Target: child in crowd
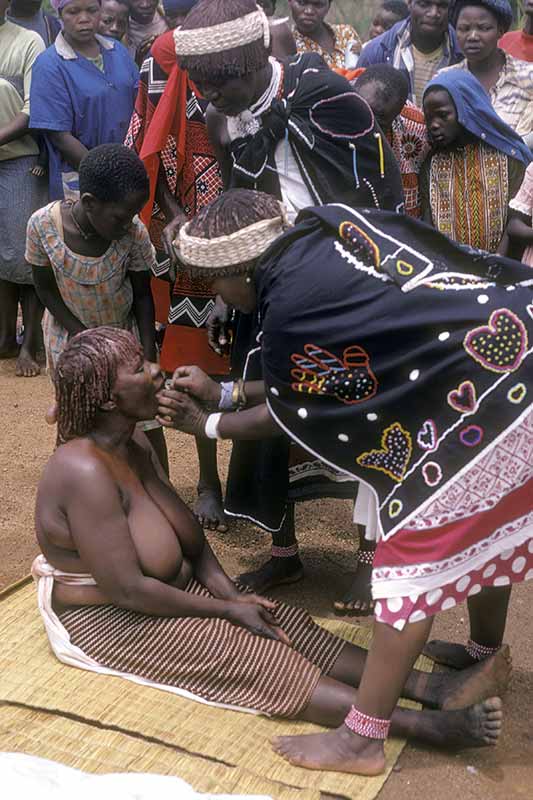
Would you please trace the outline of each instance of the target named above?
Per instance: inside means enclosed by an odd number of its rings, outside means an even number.
[[[127,31],[129,11],[128,3],[123,0],[101,0],[101,13],[98,28],[98,33],[104,36],[107,36],[121,42]]]
[[[143,346],[145,359],[156,361],[154,309],[150,286],[150,268],[155,265],[155,253],[144,224],[136,217],[148,199],[149,183],[145,168],[136,154],[123,145],[111,144],[93,148],[80,164],[80,200],[54,201],[34,213],[28,222],[26,246],[26,260],[31,267],[37,293],[46,310],[42,321],[48,368],[53,379],[59,356],[72,336],[85,329],[108,325],[135,332]],[[148,432],[162,462],[166,467],[166,453],[162,431],[158,426]]]
[[[452,69],[444,71],[429,82],[424,93],[423,106],[428,131],[434,150],[427,158],[421,172],[421,190],[423,217],[440,231],[457,242],[494,253],[499,246],[506,228],[509,201],[515,194],[522,181],[525,169],[531,160],[531,152],[520,137],[495,113],[487,94],[477,79],[469,71]]]
[[[154,40],[160,35],[168,30],[169,26],[162,9],[159,7],[158,0],[129,0],[129,18],[127,35],[124,42],[131,56],[140,68]]]
[[[375,38],[391,28],[397,23],[409,16],[409,9],[405,0],[385,0],[382,4],[376,11],[368,32],[368,41]]]

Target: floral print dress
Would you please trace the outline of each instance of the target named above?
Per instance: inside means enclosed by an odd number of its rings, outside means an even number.
[[[83,256],[72,252],[65,243],[61,215],[61,201],[56,201],[35,212],[28,222],[26,245],[26,260],[31,265],[44,268],[53,269],[59,291],[66,306],[87,328],[109,325],[139,333],[132,313],[133,291],[128,273],[138,271],[149,271],[155,263],[155,252],[143,223],[135,217],[127,235],[120,239],[112,241],[104,254],[98,257]],[[68,331],[46,310],[43,319],[43,330],[48,369],[52,375],[60,354],[68,342]]]

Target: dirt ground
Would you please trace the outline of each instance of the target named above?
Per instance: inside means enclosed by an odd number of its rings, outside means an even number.
[[[514,675],[506,703],[506,719],[502,744],[497,749],[465,751],[457,754],[444,754],[411,746],[406,748],[395,770],[380,793],[380,800],[450,800],[450,796],[486,800],[533,799],[533,634],[531,622],[533,603],[533,581],[514,590],[506,639],[511,646],[514,662]],[[55,430],[44,423],[44,414],[51,401],[51,387],[47,378],[25,379],[15,378],[15,361],[0,361],[0,406],[2,413],[0,436],[0,589],[27,574],[36,549],[33,525],[34,498],[40,473],[53,447]],[[297,525],[307,572],[304,582],[277,592],[283,599],[305,606],[313,613],[331,617],[332,602],[348,582],[349,571],[354,565],[354,537],[350,519],[350,504],[344,501],[324,501],[300,505],[297,514]],[[227,534],[211,534],[211,542],[228,572],[234,574],[259,565],[268,551],[268,537],[250,525],[236,523]],[[167,437],[173,482],[186,502],[191,503],[194,499],[197,470],[194,447],[191,437],[171,432]],[[468,633],[463,606],[441,615],[434,625],[433,635],[463,642]],[[220,461],[225,469],[230,445],[224,444]]]

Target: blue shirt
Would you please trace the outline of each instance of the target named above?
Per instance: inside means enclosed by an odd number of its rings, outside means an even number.
[[[139,79],[139,70],[121,43],[96,35],[103,57],[103,72],[91,61],[75,52],[60,33],[54,44],[38,57],[34,65],[30,97],[30,127],[44,132],[49,155],[50,200],[75,195],[78,188],[77,173],[62,157],[46,135],[46,131],[69,132],[89,149],[102,144],[123,142],[127,132],[135,101]]]

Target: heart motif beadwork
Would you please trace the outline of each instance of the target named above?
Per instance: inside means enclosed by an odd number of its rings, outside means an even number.
[[[410,264],[400,259],[398,259],[396,266],[397,271],[401,276],[406,277],[412,275],[414,271],[414,267]]]
[[[524,383],[520,382],[521,383],[516,384],[509,390],[507,394],[507,398],[511,403],[516,404],[520,404],[526,395],[527,393],[527,388]]]
[[[381,439],[381,449],[376,449],[363,453],[357,457],[356,461],[361,466],[383,472],[394,481],[400,482],[403,478],[407,469],[412,453],[412,442],[411,435],[399,422],[395,422],[383,431]]]
[[[477,425],[469,425],[460,431],[459,437],[462,444],[468,447],[474,447],[480,444],[483,438],[484,433],[482,428]]]
[[[532,319],[533,319],[533,304],[529,304],[526,308],[527,312]]]
[[[423,450],[428,451],[432,451],[436,449],[438,434],[436,424],[432,419],[429,419],[424,422],[422,427],[417,434],[417,442],[419,447]]]
[[[403,503],[397,499],[393,499],[389,505],[388,511],[390,518],[396,518],[401,512],[403,508]]]
[[[474,385],[471,381],[467,380],[462,382],[457,389],[450,391],[447,396],[448,403],[452,408],[460,413],[471,413],[477,409],[477,402],[476,389]]]
[[[484,368],[497,373],[511,372],[517,369],[521,364],[528,346],[528,340],[527,331],[522,321],[509,309],[498,309],[491,314],[487,325],[480,326],[467,333],[464,340],[465,351]]]
[[[423,478],[425,482],[428,486],[433,487],[439,484],[442,479],[442,470],[439,464],[435,462],[430,461],[425,464],[422,469]]]

